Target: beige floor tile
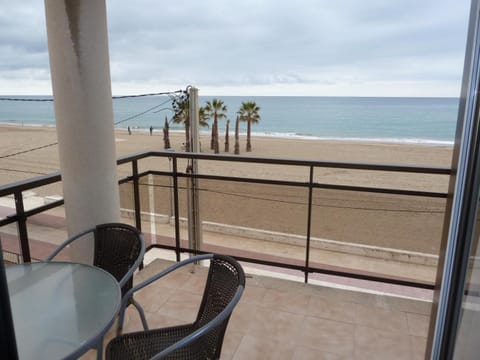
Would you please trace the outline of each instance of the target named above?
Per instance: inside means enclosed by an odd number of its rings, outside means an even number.
[[[222,360],[229,360],[233,358],[244,336],[244,334],[232,331],[229,326],[227,329],[222,346],[221,357]]]
[[[357,304],[356,307],[356,322],[358,325],[362,325],[374,328],[397,332],[407,334],[408,332],[406,313],[394,310],[387,310],[382,308]]]
[[[261,304],[262,301],[265,294],[267,290],[263,287],[259,286],[255,286],[251,285],[253,286],[246,286],[243,294],[241,300],[241,302],[245,302],[257,304]]]
[[[421,360],[425,359],[425,355],[426,349],[427,339],[426,337],[416,336],[410,336],[410,341],[412,353],[412,360]]]
[[[425,315],[421,315],[412,313],[406,313],[408,326],[408,330],[410,335],[421,336],[426,337],[428,334],[430,317]]]
[[[178,319],[187,323],[194,321],[197,315],[201,300],[201,296],[180,289],[175,291],[169,298],[159,309],[160,313],[166,314],[170,317]]]
[[[134,298],[142,307],[146,311],[151,312],[155,312],[171,297],[175,290],[171,288],[162,287],[155,283],[153,283],[138,291],[134,294]]]
[[[179,270],[176,271],[171,273],[162,278],[157,280],[158,286],[169,288],[177,289],[181,288],[184,284],[188,282],[193,275],[185,271]]]
[[[346,356],[352,356],[354,349],[354,333],[355,325],[331,320],[312,317],[305,317],[300,331],[296,339],[298,346],[313,348]]]
[[[317,297],[312,296],[309,302],[307,309],[307,314],[310,316],[339,321],[351,323],[355,323],[356,317],[356,304],[349,302],[337,300],[332,300],[327,298]]]
[[[296,314],[303,315],[308,312],[308,306],[311,296],[304,293],[297,293],[292,291],[288,291],[273,289],[267,289],[261,303],[262,307],[284,311]]]
[[[338,354],[334,353],[326,352],[323,350],[316,349],[303,347],[296,347],[292,360],[351,360],[352,358],[351,356]]]
[[[395,332],[363,326],[357,326],[355,330],[355,359],[358,360],[411,360],[411,351],[410,340],[408,336]]]
[[[179,285],[178,288],[185,290],[198,295],[203,295],[204,290],[208,273],[206,269],[197,265],[195,268],[195,273],[190,275],[187,281]]]
[[[431,311],[432,307],[432,302],[430,301],[423,300],[407,299],[398,297],[388,296],[383,296],[386,300],[387,303],[391,305],[391,308],[395,310],[408,312],[423,315],[430,316]]]
[[[229,323],[228,328],[236,332],[244,334],[248,333],[251,322],[255,319],[257,310],[257,305],[253,303],[242,302],[242,299],[238,305],[235,308],[231,316]]]
[[[262,307],[258,307],[254,318],[251,322],[247,332],[250,335],[258,337],[266,337],[280,341],[289,342],[293,342],[297,336],[301,327],[304,318],[302,315],[298,315],[282,311],[274,310]]]
[[[233,360],[291,360],[294,352],[294,343],[288,343],[263,337],[245,335],[242,339],[238,348],[233,357]]]

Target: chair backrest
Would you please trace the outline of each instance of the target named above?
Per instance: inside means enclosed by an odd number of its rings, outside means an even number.
[[[213,320],[232,300],[237,290],[240,286],[245,287],[245,276],[242,268],[237,261],[230,257],[222,255],[215,254],[211,261],[208,275],[202,299],[197,318],[194,324],[197,329]],[[178,349],[179,352],[188,352],[187,358],[202,359],[212,358],[217,359],[220,355],[224,336],[230,316],[228,316],[224,321],[207,333],[189,345],[187,349]]]
[[[142,237],[140,232],[135,228],[127,224],[115,223],[97,225],[94,235],[94,256],[93,265],[101,268],[109,272],[119,281],[124,277],[134,264],[140,255],[142,247]],[[133,282],[133,277],[129,278],[122,288],[122,298],[127,291],[131,289]]]

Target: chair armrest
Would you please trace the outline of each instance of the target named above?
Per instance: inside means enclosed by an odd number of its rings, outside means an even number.
[[[96,230],[96,228],[92,228],[79,233],[72,237],[68,239],[61,244],[45,259],[46,261],[50,261],[61,251],[68,245],[75,240],[87,234]]]
[[[244,289],[244,288],[241,284],[237,290],[229,304],[212,320],[181,340],[171,345],[151,358],[149,360],[156,360],[161,359],[174,351],[179,349],[189,344],[210,331],[213,328],[217,326],[226,319],[230,316],[241,297]]]
[[[207,254],[203,255],[195,256],[194,257],[181,261],[167,268],[146,280],[134,286],[127,292],[125,294],[122,300],[122,304],[120,310],[120,314],[124,312],[129,300],[135,292],[149,285],[155,281],[168,274],[186,265],[197,261],[208,260],[213,258],[215,254]]]
[[[120,286],[120,288],[122,288],[128,280],[128,279],[132,277],[134,272],[140,265],[143,260],[145,252],[145,247],[146,249],[145,243],[144,236],[140,233],[141,245],[140,254],[135,262],[129,270],[122,278],[119,282]]]

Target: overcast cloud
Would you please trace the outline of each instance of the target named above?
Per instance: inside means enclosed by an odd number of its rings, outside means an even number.
[[[112,86],[114,94],[128,94],[174,90],[191,85],[199,87],[201,95],[253,95],[450,96],[459,96],[464,56],[469,7],[469,0],[371,0],[367,1],[345,0],[299,0],[293,1],[271,0],[244,0],[240,1],[210,0],[159,1],[155,0],[107,0]],[[0,0],[0,94],[51,94],[51,87],[43,0]]]

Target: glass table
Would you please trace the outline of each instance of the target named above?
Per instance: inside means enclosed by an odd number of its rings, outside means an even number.
[[[112,324],[119,310],[121,299],[121,291],[118,283],[112,275],[101,269],[90,265],[62,262],[41,262],[7,266],[6,271],[18,352],[20,359],[71,359],[76,358],[91,348],[96,347]]]

